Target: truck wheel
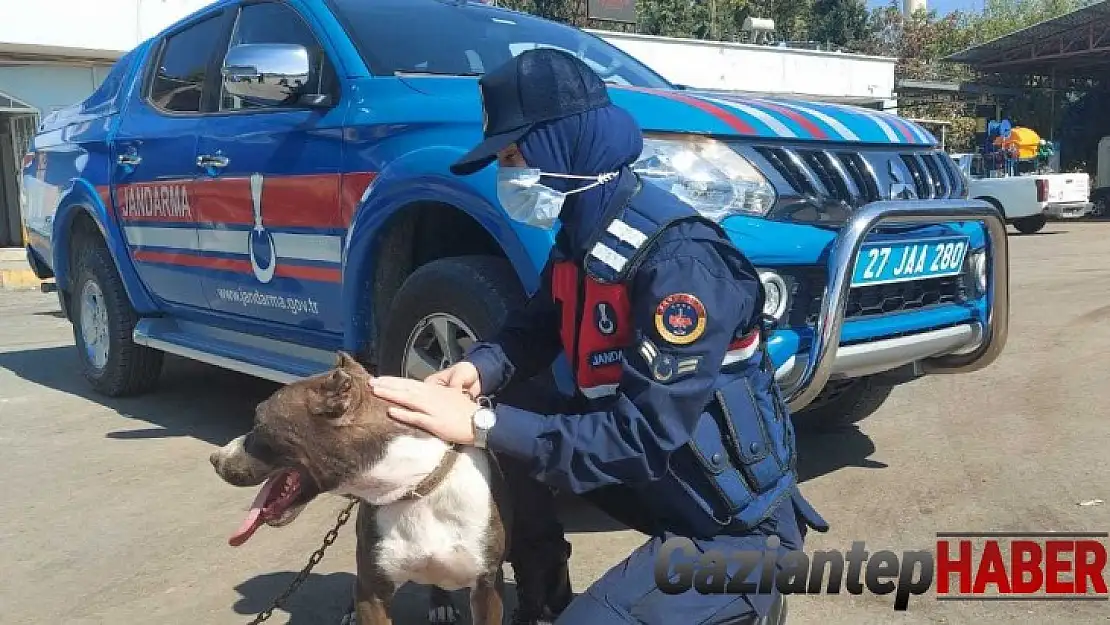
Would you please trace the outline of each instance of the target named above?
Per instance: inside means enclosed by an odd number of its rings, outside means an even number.
[[[73,288],[71,298],[74,336],[83,375],[96,391],[111,397],[117,397],[141,394],[155,387],[159,379],[164,354],[160,351],[136,344],[131,338],[138,317],[131,305],[108,250],[98,241],[75,241],[74,245],[81,245],[74,268]]]
[[[1014,226],[1021,234],[1033,234],[1043,229],[1047,222],[1047,217],[1042,214],[1018,219],[1014,221]]]
[[[457,362],[468,347],[475,342],[489,339],[501,326],[511,310],[524,302],[524,295],[515,272],[506,260],[489,256],[468,256],[436,260],[421,267],[408,278],[394,298],[381,340],[381,373],[422,379]]]
[[[865,377],[848,382],[847,386],[836,391],[832,396],[811,408],[805,408],[793,414],[796,425],[813,430],[830,430],[857,423],[875,412],[886,400],[893,389],[892,385],[879,383],[872,377]]]

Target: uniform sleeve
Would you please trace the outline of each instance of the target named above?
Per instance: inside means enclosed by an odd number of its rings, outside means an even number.
[[[541,482],[579,494],[604,486],[618,484],[641,484],[661,478],[667,469],[670,455],[689,441],[699,418],[710,399],[724,355],[742,319],[750,319],[759,284],[739,281],[726,271],[717,256],[708,252],[671,258],[639,268],[631,292],[635,342],[624,351],[623,373],[615,404],[610,410],[580,414],[540,415],[508,406],[496,406],[497,421],[487,437],[488,449],[514,456],[527,464],[530,475]]]
[[[551,268],[549,263],[542,274],[540,287],[524,306],[512,311],[498,334],[489,341],[475,344],[465,354],[464,359],[474,364],[479,373],[483,394],[492,394],[501,390],[512,378],[529,379],[551,365],[562,349],[559,333],[559,321],[558,310],[552,299],[550,285]]]

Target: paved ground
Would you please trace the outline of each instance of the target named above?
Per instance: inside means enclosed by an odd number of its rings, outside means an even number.
[[[20,289],[33,288],[38,288],[41,281],[34,275],[27,261],[26,251],[22,248],[0,248],[0,289],[9,289],[16,288]]]
[[[3,473],[0,549],[5,562],[0,593],[0,623],[244,623],[295,575],[341,508],[341,501],[320,500],[288,529],[260,531],[246,546],[234,550],[225,544],[253,495],[220,483],[206,460],[211,450],[248,428],[253,405],[274,387],[268,384],[192,363],[170,362],[160,393],[143,399],[111,402],[91,395],[77,372],[69,327],[60,319],[53,294],[0,291],[0,469]],[[853,540],[866,540],[871,551],[930,548],[936,531],[1095,531],[1110,528],[1110,505],[1078,506],[1079,501],[1110,500],[1106,476],[1110,475],[1107,368],[1110,363],[1110,223],[1051,223],[1040,236],[1011,236],[1014,311],[1008,350],[994,367],[974,375],[925,379],[898,390],[881,410],[857,428],[802,440],[804,490],[835,526],[828,535],[815,535],[807,548],[848,548]],[[793,598],[791,624],[970,623],[1092,623],[1110,620],[1108,604],[940,603],[928,596],[914,598],[907,613],[893,613],[891,596],[846,595]],[[335,623],[353,580],[352,534],[346,530],[302,590],[272,622]],[[638,543],[637,535],[612,529],[572,509],[575,583],[580,589]],[[414,624],[423,593],[413,591],[401,599],[399,625]]]

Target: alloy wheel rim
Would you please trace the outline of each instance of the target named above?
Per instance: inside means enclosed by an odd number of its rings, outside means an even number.
[[[466,350],[478,340],[475,333],[456,316],[446,313],[433,313],[420,320],[416,325],[407,340],[401,366],[403,374],[408,377],[421,380],[434,373],[459,362]]]
[[[109,328],[107,311],[102,290],[95,281],[90,280],[83,286],[81,294],[81,313],[80,320],[85,353],[90,364],[96,369],[102,369],[106,366],[109,355]]]

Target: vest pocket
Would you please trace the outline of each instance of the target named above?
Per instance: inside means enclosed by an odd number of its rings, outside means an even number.
[[[731,444],[734,460],[746,477],[753,491],[762,493],[776,486],[786,469],[781,461],[778,446],[782,442],[781,425],[777,420],[771,398],[765,393],[757,394],[747,376],[741,376],[716,391],[716,405],[710,408],[719,410]]]
[[[747,480],[734,465],[724,442],[726,436],[718,426],[716,418],[708,413],[703,413],[688,446],[678,452],[672,457],[668,473],[661,483],[653,487],[653,495],[664,499],[674,497],[685,523],[706,531],[711,526],[715,526],[714,532],[728,525],[737,513],[752,504],[756,497]],[[696,505],[692,508],[688,502]]]
[[[781,467],[793,469],[796,457],[795,450],[795,433],[789,410],[771,374],[763,370],[759,370],[752,375],[750,382],[753,389],[766,389],[760,393],[754,393],[760,400],[761,410],[768,428],[773,434],[773,453],[778,457]]]

